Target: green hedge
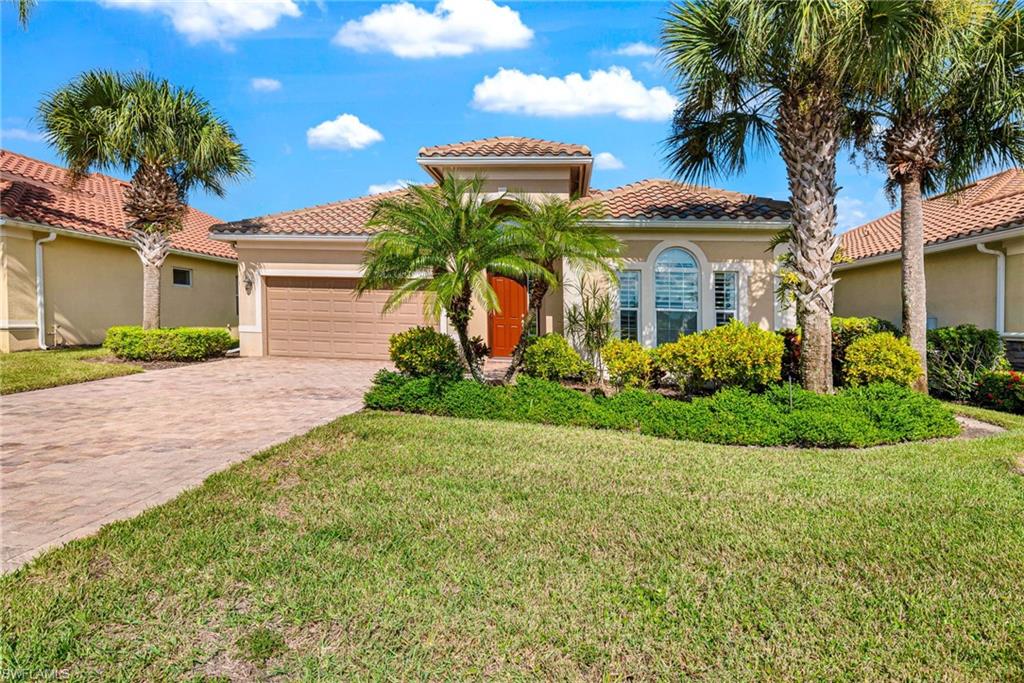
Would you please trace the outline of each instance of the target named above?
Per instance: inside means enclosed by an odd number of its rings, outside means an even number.
[[[452,338],[430,327],[420,326],[389,336],[389,355],[396,368],[401,372],[412,377],[421,377],[436,376],[453,379],[460,379],[464,374],[464,366],[455,342]]]
[[[890,383],[849,389],[834,395],[817,395],[795,387],[777,386],[760,395],[738,388],[725,389],[712,396],[687,402],[670,399],[644,389],[627,389],[611,397],[585,394],[549,381],[524,377],[514,386],[491,386],[469,381],[446,382],[429,378],[413,379],[382,370],[364,399],[366,408],[469,418],[528,422],[635,431],[661,437],[724,444],[769,446],[858,447],[955,435],[960,431],[952,412],[938,401]]]
[[[523,364],[523,371],[527,376],[550,380],[568,380],[579,379],[590,381],[597,375],[595,369],[583,360],[579,354],[564,337],[553,333],[530,339],[524,353]]]
[[[104,346],[117,357],[125,360],[148,361],[197,361],[221,355],[238,344],[225,328],[210,328],[186,327],[145,330],[137,326],[118,326],[107,329]]]
[[[959,401],[971,401],[979,382],[987,373],[1008,369],[1003,339],[997,331],[990,329],[982,329],[970,324],[928,330],[927,334],[928,380],[930,393],[938,397]]]

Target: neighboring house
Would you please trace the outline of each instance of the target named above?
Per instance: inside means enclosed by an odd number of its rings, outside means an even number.
[[[142,266],[123,227],[131,221],[123,212],[123,193],[128,183],[102,174],[90,174],[72,188],[67,171],[57,166],[7,151],[1,151],[0,164],[0,351],[4,352],[60,345],[100,344],[108,326],[142,323]],[[219,220],[189,207],[182,230],[172,237],[173,248],[162,269],[161,313],[163,326],[237,326],[237,258],[230,245],[209,239],[208,228]]]
[[[924,201],[925,262],[928,324],[933,328],[969,323],[999,331],[1006,338],[1008,354],[1016,365],[1024,363],[1024,170],[1010,169],[983,179],[955,193],[941,195]],[[842,235],[843,255],[854,261],[837,266],[836,314],[844,316],[874,315],[901,325],[902,315],[900,249],[901,245],[899,212],[892,212]]]
[[[774,294],[775,263],[770,243],[773,236],[789,224],[789,206],[785,202],[663,180],[648,180],[605,191],[590,190],[593,157],[587,147],[533,139],[503,137],[420,149],[418,163],[435,180],[448,173],[485,178],[485,190],[498,200],[513,194],[579,196],[601,201],[608,215],[597,223],[626,242],[626,262],[621,278],[617,324],[622,336],[637,339],[647,346],[676,339],[680,332],[707,329],[735,317],[771,329],[792,324],[787,312],[778,308]],[[234,244],[240,258],[240,343],[242,355],[286,355],[381,359],[387,357],[389,334],[425,321],[421,303],[412,300],[393,313],[381,315],[388,292],[375,292],[356,299],[353,291],[362,273],[363,251],[372,232],[366,225],[379,194],[215,226],[212,237]],[[502,307],[499,313],[474,312],[470,333],[485,338],[495,356],[508,356],[518,339],[527,301],[524,285],[508,278],[491,276]],[[562,332],[564,311],[574,301],[579,274],[564,273],[567,286],[549,295],[539,322],[539,332]]]

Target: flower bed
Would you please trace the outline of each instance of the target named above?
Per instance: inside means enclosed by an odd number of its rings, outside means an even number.
[[[446,381],[435,378],[413,378],[382,370],[364,399],[366,408],[469,418],[528,422],[635,431],[655,436],[723,444],[767,446],[860,447],[957,435],[960,429],[951,411],[939,401],[892,384],[880,384],[848,389],[833,395],[821,396],[791,386],[775,386],[760,394],[737,388],[725,389],[711,396],[685,401],[671,399],[643,389],[627,389],[612,396],[582,393],[554,382],[526,377],[512,386],[490,386],[471,381]]]

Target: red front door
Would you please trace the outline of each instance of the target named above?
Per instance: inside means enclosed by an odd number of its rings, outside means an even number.
[[[489,280],[497,295],[500,310],[489,314],[489,343],[493,357],[509,357],[520,338],[527,307],[527,295],[525,286],[516,280],[496,275],[490,275]]]

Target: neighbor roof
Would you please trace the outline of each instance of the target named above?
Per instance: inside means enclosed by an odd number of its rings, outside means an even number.
[[[95,173],[88,175],[72,187],[69,173],[61,167],[6,150],[0,150],[0,210],[5,218],[44,225],[102,237],[128,239],[130,234],[124,228],[131,220],[123,211],[123,196],[128,183],[103,174]],[[210,239],[209,228],[221,220],[190,207],[186,211],[182,229],[171,236],[172,248],[184,252],[235,259],[237,255],[231,245]]]
[[[980,180],[956,192],[944,194],[924,201],[923,205],[925,245],[929,245],[972,236],[1024,223],[1024,172],[1018,169],[1009,169]],[[842,234],[843,255],[854,260],[900,251],[901,246],[900,213],[895,211]]]
[[[607,210],[607,218],[616,219],[771,220],[789,219],[789,205],[785,202],[712,188],[684,184],[666,180],[645,180],[615,189],[592,192],[587,198],[600,200]],[[375,201],[381,197],[402,195],[409,190],[401,189],[386,193],[373,195],[218,225],[213,228],[216,233],[228,235],[281,234],[312,235],[349,235],[372,234],[375,230],[367,226]]]
[[[587,146],[524,137],[502,136],[421,148],[419,152],[420,158],[481,157],[590,157],[591,153]]]

